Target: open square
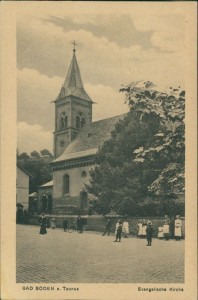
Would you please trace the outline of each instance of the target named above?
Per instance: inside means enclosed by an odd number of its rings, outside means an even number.
[[[163,240],[153,239],[152,247],[146,247],[147,243],[145,239],[139,239],[129,236],[128,239],[123,238],[121,243],[114,243],[115,237],[112,235],[103,237],[100,232],[94,232],[86,231],[82,234],[75,232],[71,233],[65,232],[60,229],[48,229],[47,235],[39,235],[39,226],[31,226],[17,225],[17,252],[16,263],[17,267],[16,274],[16,282],[19,283],[184,283],[184,240],[179,241],[171,240],[167,241]]]

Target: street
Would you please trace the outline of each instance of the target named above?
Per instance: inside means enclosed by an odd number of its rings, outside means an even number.
[[[123,238],[121,243],[114,243],[115,236],[102,236],[101,233],[86,231],[82,234],[75,232],[69,233],[57,228],[53,230],[49,227],[47,235],[39,235],[39,226],[17,225],[17,253],[16,262],[17,268],[16,283],[71,283],[69,282],[78,283],[184,283],[184,250],[185,240],[179,241],[171,240],[167,241],[154,239],[151,247],[146,246],[146,240],[136,238],[131,236],[127,239]]]

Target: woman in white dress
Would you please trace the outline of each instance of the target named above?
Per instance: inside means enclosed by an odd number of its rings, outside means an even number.
[[[128,220],[124,220],[122,227],[122,232],[124,237],[127,238],[128,238],[129,230],[129,224]]]
[[[146,238],[147,234],[146,231],[147,227],[147,223],[145,219],[143,219],[142,224],[142,238]]]
[[[142,238],[142,222],[143,221],[139,220],[136,227],[137,231],[137,238]]]
[[[175,229],[174,233],[175,237],[176,240],[180,240],[182,236],[182,222],[179,215],[176,216],[175,225]]]
[[[119,224],[120,220],[118,220],[115,227],[115,237],[117,235],[117,231]]]
[[[158,228],[158,237],[159,239],[163,239],[164,235],[163,234],[163,227],[161,226],[159,227]]]
[[[163,228],[163,233],[165,240],[169,240],[170,234],[170,220],[166,214],[165,217]]]

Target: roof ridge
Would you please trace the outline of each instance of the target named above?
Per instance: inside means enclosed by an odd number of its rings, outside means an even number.
[[[91,126],[89,125],[94,124],[98,122],[105,121],[110,119],[114,119],[114,118],[126,115],[128,113],[124,113],[124,114],[117,115],[112,117],[107,117],[109,118],[102,119],[95,121],[88,125]]]

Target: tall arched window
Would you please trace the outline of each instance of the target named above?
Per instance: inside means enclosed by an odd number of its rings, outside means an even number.
[[[69,192],[69,176],[70,175],[66,174],[63,176],[63,194],[68,194]]]
[[[86,121],[85,122],[85,117],[82,112],[78,112],[80,113],[76,116],[76,128],[80,129],[85,125]]]
[[[66,129],[67,127],[67,117],[65,113],[66,112],[62,112],[60,116],[59,127],[60,130]]]
[[[85,124],[85,119],[86,118],[82,117],[81,124],[81,129]]]
[[[80,116],[77,116],[76,119],[76,128],[80,129]]]

